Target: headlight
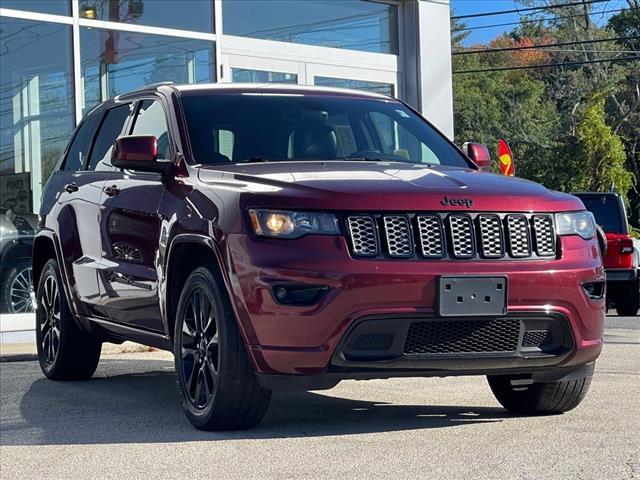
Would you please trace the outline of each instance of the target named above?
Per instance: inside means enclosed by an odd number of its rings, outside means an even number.
[[[308,234],[334,235],[340,233],[338,222],[334,214],[326,213],[300,212],[274,210],[254,209],[250,209],[249,213],[253,229],[256,234],[262,236],[290,239],[296,239]]]
[[[596,224],[592,213],[587,211],[583,211],[579,212],[555,213],[556,232],[558,236],[567,235],[578,235],[584,239],[590,239],[594,237],[596,233]]]

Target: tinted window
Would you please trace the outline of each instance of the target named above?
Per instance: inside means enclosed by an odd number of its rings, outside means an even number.
[[[178,1],[162,0],[146,0],[142,1],[128,0],[79,0],[80,16],[84,18],[143,25],[148,25],[205,32],[213,32],[213,0],[182,0]]]
[[[397,6],[382,3],[357,0],[319,0],[303,2],[299,0],[234,0],[222,2],[223,16],[223,29],[226,34],[281,41],[373,52],[397,54]]]
[[[139,107],[131,135],[153,135],[157,138],[158,150],[158,159],[170,159],[170,147],[167,124],[162,106],[159,101],[144,100]]]
[[[95,132],[103,112],[99,112],[90,115],[84,119],[74,137],[70,146],[62,169],[66,171],[75,171],[82,170],[87,158],[88,152]]]
[[[62,15],[70,15],[70,1],[68,0],[2,0],[0,7],[11,9],[31,11],[43,13]]]
[[[95,170],[100,162],[105,166],[110,166],[110,159],[113,146],[115,141],[122,131],[125,121],[128,116],[130,109],[129,104],[125,104],[108,110],[104,119],[101,125],[92,150],[88,170]]]
[[[272,160],[342,160],[353,156],[373,159],[454,166],[468,168],[470,164],[448,141],[426,122],[399,102],[383,99],[344,97],[332,97],[324,95],[284,95],[228,93],[223,95],[186,95],[182,97],[192,149],[197,163],[209,164],[243,160],[255,157],[267,157]],[[212,132],[227,131],[233,133],[233,156],[221,155],[220,143]]]
[[[626,231],[621,222],[620,204],[617,198],[603,195],[596,197],[580,197],[586,208],[593,213],[597,224],[601,226],[604,231],[608,233],[622,233]]]

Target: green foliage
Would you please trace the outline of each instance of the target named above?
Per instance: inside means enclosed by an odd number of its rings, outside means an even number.
[[[577,137],[579,144],[579,162],[583,167],[576,171],[575,188],[586,191],[607,191],[614,188],[625,198],[635,181],[633,174],[625,169],[626,156],[624,146],[619,136],[615,134],[605,121],[605,99],[596,97],[587,105],[581,120],[577,126]]]
[[[640,194],[635,187],[636,179],[640,179],[640,61],[574,63],[616,57],[625,57],[638,48],[638,44],[629,40],[594,42],[590,40],[637,35],[640,30],[640,4],[640,0],[626,0],[631,8],[611,17],[606,26],[594,22],[589,15],[590,4],[565,7],[561,0],[542,0],[542,4],[553,4],[559,7],[521,17],[521,23],[510,32],[496,38],[487,44],[470,46],[475,50],[509,47],[528,47],[524,49],[453,56],[453,71],[490,70],[481,72],[455,74],[453,78],[454,100],[454,115],[456,142],[475,141],[487,144],[495,154],[499,137],[507,140],[513,150],[516,175],[537,181],[550,188],[563,191],[594,190],[609,191],[613,184],[628,204],[631,224],[640,225]],[[454,27],[458,31],[452,39],[453,49],[460,49],[465,37],[462,24],[458,21]],[[535,49],[532,45],[588,41],[570,47]],[[492,68],[522,66],[535,67],[544,63],[562,66],[503,71]],[[541,4],[532,0],[520,0],[524,4]]]

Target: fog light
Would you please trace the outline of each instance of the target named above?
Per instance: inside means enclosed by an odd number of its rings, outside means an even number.
[[[271,292],[274,299],[277,303],[287,305],[310,306],[318,303],[322,297],[330,288],[325,285],[288,284],[271,285]]]

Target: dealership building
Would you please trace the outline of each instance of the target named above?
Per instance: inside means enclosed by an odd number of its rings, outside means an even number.
[[[268,82],[353,88],[379,92],[401,98],[419,110],[450,138],[453,134],[449,8],[449,0],[122,0],[0,0],[0,250],[0,295],[3,339],[7,342],[7,332],[33,328],[33,314],[14,314],[22,309],[10,292],[30,276],[23,254],[29,250],[42,190],[75,127],[85,113],[101,101],[143,85],[163,81],[182,83],[238,82]]]

